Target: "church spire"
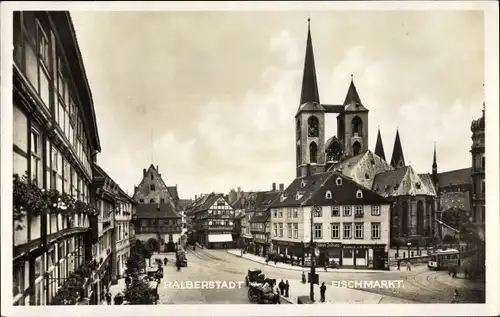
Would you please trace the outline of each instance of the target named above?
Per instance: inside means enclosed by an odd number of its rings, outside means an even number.
[[[385,161],[386,159],[384,149],[380,132],[380,128],[379,127],[378,132],[377,139],[375,149],[375,154],[381,158]]]
[[[306,47],[305,60],[304,65],[302,86],[300,102],[301,105],[307,102],[313,102],[320,103],[319,96],[315,65],[311,34],[310,25],[310,18],[308,18],[308,31]]]
[[[345,99],[344,104],[344,105],[348,105],[352,103],[350,102],[354,102],[356,104],[362,104],[356,88],[353,81],[353,76],[351,73],[351,82]]]
[[[392,163],[390,163],[392,167],[397,168],[404,167],[405,165],[404,157],[401,143],[399,134],[399,130],[396,131],[396,136],[392,155],[391,162]]]

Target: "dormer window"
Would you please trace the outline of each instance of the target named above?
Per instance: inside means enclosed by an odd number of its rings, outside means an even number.
[[[343,178],[339,177],[336,179],[336,184],[337,186],[341,186],[342,184],[342,179]]]
[[[280,202],[282,202],[286,199],[286,195],[284,194],[283,193],[280,197]]]
[[[370,178],[368,173],[365,173],[365,178],[368,179]]]
[[[420,189],[421,187],[420,183],[418,181],[415,185],[417,189]]]
[[[375,160],[373,159],[371,159],[371,164],[374,165],[375,165]]]
[[[398,189],[398,185],[396,183],[393,188],[395,189],[393,190],[397,190]]]
[[[327,190],[325,196],[326,199],[332,199],[332,192],[329,190]]]
[[[363,198],[363,194],[362,190],[358,189],[356,193],[356,198],[360,199]]]
[[[300,200],[303,196],[303,194],[299,192],[297,192],[296,195],[296,200]]]
[[[301,188],[304,188],[305,187],[307,183],[303,180],[302,182],[301,180],[301,186],[300,184]]]

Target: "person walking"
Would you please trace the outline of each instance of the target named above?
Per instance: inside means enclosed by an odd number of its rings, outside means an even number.
[[[168,263],[168,258],[166,257],[164,257],[163,262],[166,267]]]
[[[176,261],[177,271],[180,271],[181,270],[181,266],[180,259],[177,259]]]
[[[280,291],[280,295],[283,296],[284,294],[285,288],[285,284],[283,280],[282,279],[278,285]]]
[[[397,270],[400,270],[401,261],[399,260],[397,260]]]
[[[289,289],[290,285],[288,281],[289,280],[286,280],[285,285],[285,294],[284,296],[288,298],[289,296]]]
[[[409,260],[408,260],[406,264],[406,267],[407,271],[411,271],[411,264]]]
[[[324,303],[325,301],[325,299],[326,287],[324,282],[322,282],[320,289],[320,301]]]
[[[455,289],[452,299],[451,303],[459,303],[459,294],[457,290]]]
[[[301,280],[302,284],[305,284],[306,283],[306,279],[305,272],[302,272]]]
[[[105,295],[105,297],[107,305],[111,305],[112,303],[112,295],[110,291],[108,290]]]

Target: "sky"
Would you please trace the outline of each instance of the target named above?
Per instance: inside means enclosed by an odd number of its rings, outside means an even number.
[[[307,31],[307,16],[311,17],[311,29],[320,99],[324,104],[341,104],[344,100],[352,75],[362,102],[369,111],[369,148],[374,151],[378,127],[381,131],[386,157],[390,161],[396,132],[399,128],[405,160],[419,173],[431,173],[434,142],[436,143],[439,172],[471,166],[471,121],[481,116],[484,97],[484,19],[482,11],[412,11],[245,12],[124,12],[71,11],[72,17],[93,97],[102,149],[97,161],[119,185],[130,194],[142,178],[142,169],[157,164],[167,186],[177,185],[181,198],[194,198],[195,193],[226,192],[239,186],[243,190],[270,190],[272,182],[289,184],[295,176],[295,115],[299,104]],[[326,116],[326,138],[333,136],[336,130],[335,113]]]

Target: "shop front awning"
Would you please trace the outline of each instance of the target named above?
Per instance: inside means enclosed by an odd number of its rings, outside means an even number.
[[[231,242],[233,241],[232,236],[231,234],[210,234],[208,237],[208,242]]]

